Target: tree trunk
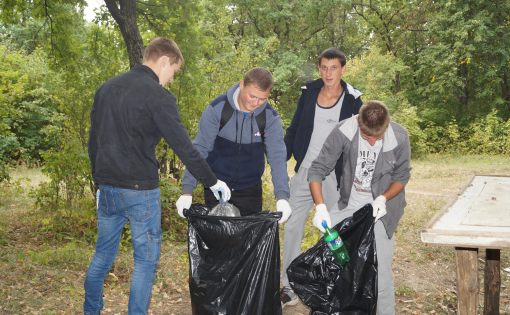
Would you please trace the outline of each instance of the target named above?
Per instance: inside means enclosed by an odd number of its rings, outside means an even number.
[[[501,89],[502,97],[505,103],[508,110],[507,116],[510,112],[510,88],[509,79],[506,71],[505,71],[502,76]]]
[[[395,75],[394,82],[394,92],[397,93],[401,91],[401,75],[400,71],[397,71]]]
[[[137,24],[136,0],[104,0],[109,11],[119,26],[122,35],[128,52],[130,67],[142,63],[143,53],[143,43]]]
[[[458,70],[459,77],[462,78],[462,86],[459,86],[459,93],[458,98],[459,102],[458,115],[457,119],[461,120],[462,115],[469,115],[469,118],[473,114],[469,112],[469,85],[468,68],[466,64],[460,64]]]

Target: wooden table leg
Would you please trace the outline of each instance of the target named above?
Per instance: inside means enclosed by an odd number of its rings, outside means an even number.
[[[466,248],[456,247],[457,277],[457,286],[458,308],[458,315],[477,315],[478,295],[478,248]]]
[[[486,249],[486,261],[485,265],[484,288],[484,315],[499,315],[499,310],[500,288],[501,283],[500,270],[500,249]]]

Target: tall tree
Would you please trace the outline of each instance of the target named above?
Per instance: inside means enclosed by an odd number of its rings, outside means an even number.
[[[143,43],[137,23],[137,0],[105,0],[108,10],[117,23],[123,37],[128,52],[129,62],[131,67],[142,62],[143,52]]]
[[[428,46],[420,53],[419,63],[417,92],[416,97],[420,98],[424,108],[431,113],[430,120],[439,117],[438,111],[443,113],[442,118],[454,116],[461,124],[466,124],[481,116],[485,116],[494,109],[498,110],[500,116],[506,119],[510,116],[510,108],[508,95],[508,76],[510,72],[510,25],[508,21],[508,16],[503,13],[510,11],[510,1],[490,1],[476,0],[464,1],[452,0],[444,2],[439,2],[435,5],[437,14],[429,22]]]

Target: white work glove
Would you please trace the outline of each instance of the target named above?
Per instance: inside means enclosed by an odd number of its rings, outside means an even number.
[[[371,204],[373,208],[373,217],[375,217],[374,223],[375,222],[381,218],[387,213],[386,206],[386,199],[382,194],[375,199],[374,200]]]
[[[280,224],[282,224],[286,222],[290,216],[292,212],[292,210],[288,201],[284,199],[281,199],[277,201],[276,206],[278,212],[282,212],[282,216],[281,219],[277,222]]]
[[[313,225],[316,227],[323,233],[325,232],[324,227],[323,227],[321,222],[326,221],[328,227],[331,227],[331,219],[328,211],[326,205],[322,203],[317,205],[316,206],[315,214],[313,220]]]
[[[184,218],[183,211],[184,209],[188,209],[191,207],[192,201],[192,195],[181,195],[176,202],[176,205],[178,213],[180,217]]]
[[[101,190],[97,189],[96,194],[96,210],[98,210],[99,202],[100,195],[100,191]]]
[[[231,196],[231,192],[229,188],[226,183],[220,180],[218,180],[215,185],[214,185],[208,188],[213,192],[213,193],[216,199],[220,201],[220,197],[219,192],[221,192],[221,199],[224,203],[225,202],[229,200]]]

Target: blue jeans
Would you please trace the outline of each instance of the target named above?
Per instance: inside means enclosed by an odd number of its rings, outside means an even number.
[[[95,253],[86,275],[84,286],[85,291],[84,314],[99,314],[103,306],[103,290],[104,280],[116,257],[122,232],[125,224],[129,222],[131,230],[131,236],[134,249],[134,270],[132,275],[128,310],[128,314],[147,314],[150,302],[153,282],[160,256],[161,234],[161,216],[160,193],[159,188],[151,190],[132,190],[104,185],[100,185],[98,202],[97,217],[98,234]]]

